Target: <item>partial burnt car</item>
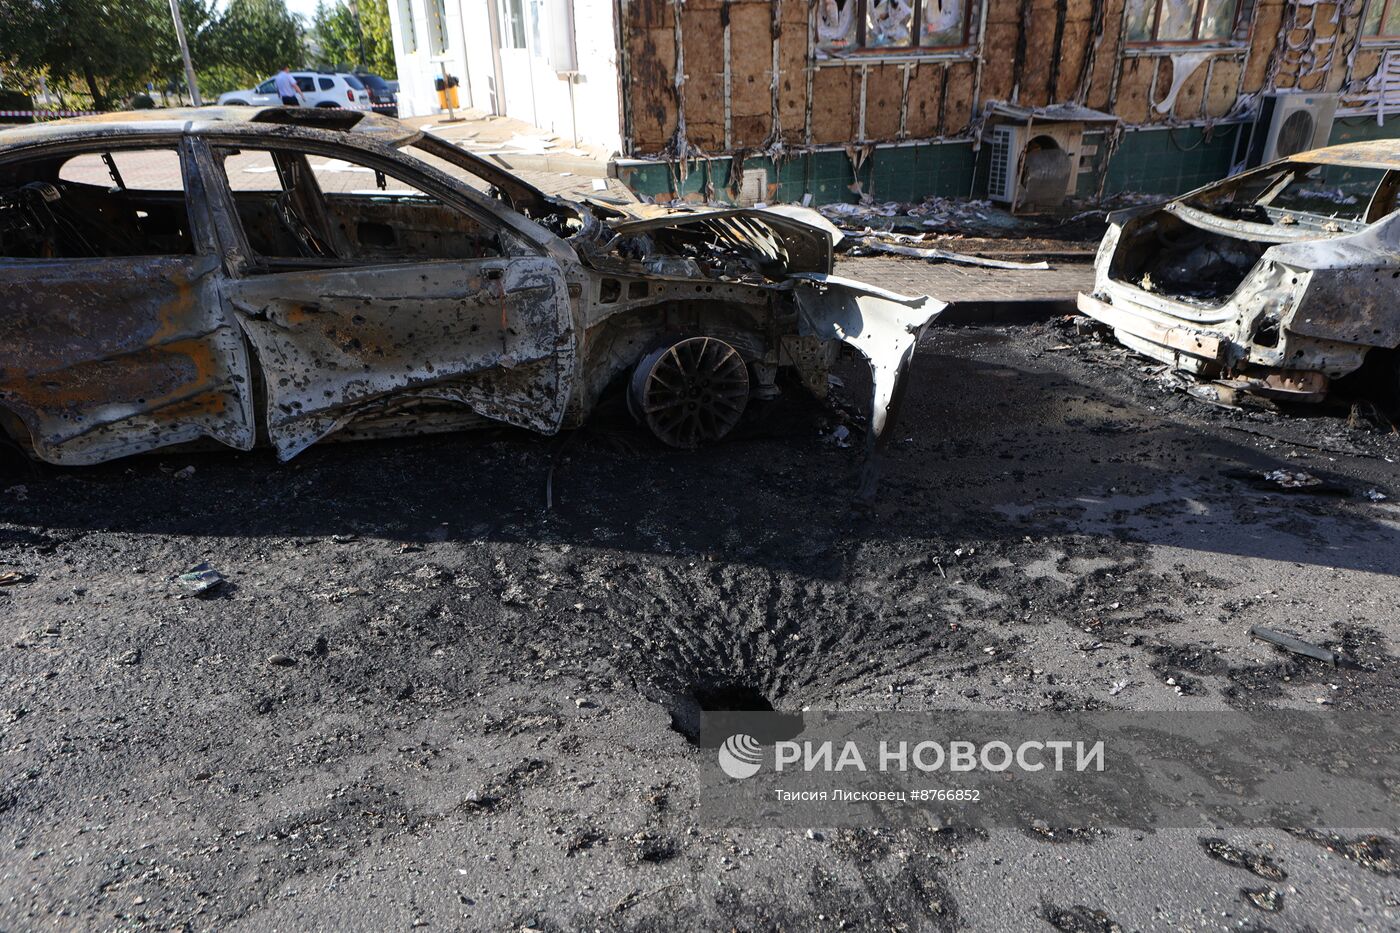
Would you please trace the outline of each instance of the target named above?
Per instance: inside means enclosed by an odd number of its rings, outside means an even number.
[[[1094,292],[1078,296],[1080,310],[1110,327],[1124,345],[1172,366],[1231,387],[1271,397],[1307,402],[1322,400],[1332,380],[1354,372],[1374,357],[1392,391],[1400,387],[1393,349],[1400,347],[1400,144],[1390,140],[1342,145],[1306,152],[1207,186],[1161,206],[1115,214],[1098,253]]]
[[[609,385],[625,383],[633,413],[665,443],[685,448],[721,438],[739,422],[750,399],[776,395],[778,371],[790,368],[819,396],[841,341],[865,354],[873,373],[871,438],[885,428],[917,339],[943,304],[831,277],[833,233],[810,213],[742,209],[698,211],[563,201],[432,135],[379,115],[305,109],[206,109],[103,116],[0,132],[0,424],[21,447],[52,464],[79,465],[209,439],[243,451],[266,442],[285,460],[321,439],[406,434],[501,422],[548,434],[582,423]]]

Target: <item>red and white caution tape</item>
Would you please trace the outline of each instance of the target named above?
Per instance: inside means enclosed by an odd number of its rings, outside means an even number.
[[[92,115],[96,115],[103,112],[97,111],[43,110],[0,110],[0,117],[39,117],[60,118]]]
[[[100,115],[109,112],[85,110],[0,110],[0,118],[25,117],[56,119],[81,116]],[[397,104],[373,104],[371,109],[378,111],[397,112]],[[158,113],[157,109],[152,109],[151,113]]]

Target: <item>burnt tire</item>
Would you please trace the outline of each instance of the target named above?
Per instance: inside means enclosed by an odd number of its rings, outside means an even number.
[[[668,342],[645,356],[637,365],[629,384],[628,403],[633,416],[664,444],[681,449],[691,449],[722,439],[736,426],[743,415],[749,399],[748,367],[735,347],[718,338],[698,336]]]

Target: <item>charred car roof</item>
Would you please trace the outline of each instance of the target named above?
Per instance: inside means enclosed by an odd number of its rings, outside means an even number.
[[[1400,170],[1400,141],[1388,139],[1373,140],[1347,143],[1301,152],[1289,158],[1290,162],[1372,168],[1384,170]]]
[[[291,127],[341,131],[352,137],[370,138],[397,148],[421,137],[421,132],[399,121],[376,114],[328,108],[282,108],[206,107],[126,111],[19,126],[0,131],[0,151],[16,147],[103,136],[141,135],[148,136],[238,132],[271,132],[273,127]]]

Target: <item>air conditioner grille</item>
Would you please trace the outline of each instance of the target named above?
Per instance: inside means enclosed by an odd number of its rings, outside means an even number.
[[[1009,127],[996,127],[993,131],[991,142],[990,171],[989,176],[989,194],[994,200],[1009,200],[1011,193],[1011,174],[1015,156],[1013,152],[1014,131]]]
[[[1277,156],[1281,157],[1295,154],[1311,148],[1315,127],[1313,115],[1306,110],[1295,110],[1286,117],[1279,129],[1276,145]]]

